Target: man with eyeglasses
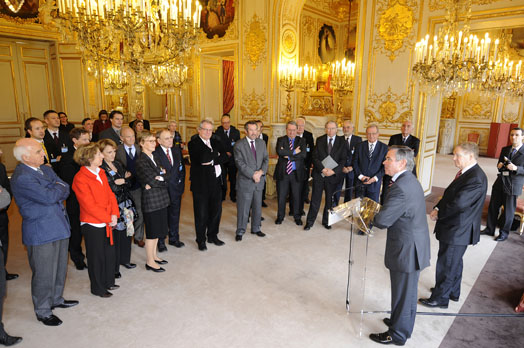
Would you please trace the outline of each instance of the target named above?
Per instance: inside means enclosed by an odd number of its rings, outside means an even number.
[[[206,119],[200,122],[198,129],[198,135],[192,138],[188,145],[191,166],[190,171],[190,188],[193,194],[194,215],[196,234],[196,240],[199,250],[203,251],[207,250],[206,241],[207,236],[207,242],[220,246],[224,244],[218,237],[222,208],[222,197],[221,180],[222,170],[221,166],[228,160],[227,155],[223,150],[220,141],[212,136],[213,132],[213,121]]]

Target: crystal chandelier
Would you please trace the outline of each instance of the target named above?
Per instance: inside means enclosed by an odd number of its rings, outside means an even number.
[[[122,66],[114,64],[109,64],[103,67],[102,73],[104,88],[104,93],[107,95],[122,95],[126,93],[126,89],[128,85],[127,74],[125,70]]]
[[[97,62],[102,66],[111,66],[118,65],[136,80],[155,81],[155,75],[149,75],[178,65],[177,62],[191,54],[191,49],[196,45],[202,7],[198,1],[188,0],[57,0],[59,24],[63,30],[64,39],[68,39],[73,35],[86,59]]]
[[[188,78],[188,69],[186,65],[182,64],[167,64],[163,65],[154,65],[149,67],[149,71],[146,75],[146,83],[153,88],[153,91],[158,94],[162,94],[173,93],[181,88]]]
[[[415,62],[413,68],[414,75],[422,89],[430,94],[441,93],[448,97],[454,93],[461,95],[468,92],[476,91],[485,95],[519,97],[523,95],[524,88],[521,73],[522,61],[516,64],[505,57],[499,39],[492,41],[487,32],[482,39],[469,33],[469,21],[471,14],[471,0],[448,0],[446,22],[430,43],[429,34],[415,45]],[[459,13],[466,11],[465,23],[461,31],[458,28]]]

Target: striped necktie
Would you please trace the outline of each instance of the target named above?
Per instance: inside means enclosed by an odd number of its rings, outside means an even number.
[[[286,172],[288,175],[292,173],[293,169],[293,165],[291,160],[288,157],[288,162],[286,168]],[[289,142],[290,150],[293,150],[293,141],[290,137]]]

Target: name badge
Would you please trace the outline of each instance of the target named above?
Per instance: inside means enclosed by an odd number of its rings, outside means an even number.
[[[503,171],[502,174],[504,176],[509,176],[510,175],[509,171]]]
[[[235,144],[235,142],[233,140],[231,143],[231,146],[234,146]]]
[[[109,173],[111,176],[115,176],[117,174],[112,170],[111,169]]]
[[[61,147],[61,151],[62,153],[66,153],[68,152],[68,148],[64,143],[63,146]]]
[[[179,169],[179,171],[183,171],[183,166],[184,165],[180,164]]]
[[[310,148],[308,146],[306,150],[308,152],[310,152]]]
[[[163,168],[160,169],[160,174],[163,175],[166,173],[166,170]]]

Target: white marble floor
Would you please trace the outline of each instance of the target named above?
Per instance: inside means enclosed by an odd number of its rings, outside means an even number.
[[[268,200],[269,207],[264,209],[265,220],[262,230],[269,235],[263,239],[247,233],[242,243],[235,242],[236,207],[230,200],[224,201],[220,237],[227,244],[221,247],[210,245],[207,252],[198,252],[195,242],[191,192],[184,194],[180,237],[187,245],[181,249],[171,248],[161,256],[169,261],[166,273],[158,274],[144,270],[145,251],[133,245],[132,260],[139,265],[135,270],[122,270],[122,278],[117,282],[121,287],[112,298],[104,299],[90,295],[87,271],[77,271],[70,261],[64,298],[80,300],[80,305],[69,309],[56,309],[54,313],[65,322],[59,327],[46,327],[35,319],[30,294],[30,271],[25,250],[21,244],[20,219],[15,207],[11,209],[9,272],[21,274],[19,279],[8,282],[8,295],[5,301],[3,323],[10,334],[24,336],[20,347],[301,347],[379,347],[366,337],[372,332],[381,332],[387,330],[381,321],[385,314],[365,314],[362,326],[363,337],[359,337],[360,314],[347,314],[345,306],[349,234],[347,225],[340,223],[328,232],[320,225],[320,217],[313,229],[307,232],[296,226],[291,218],[285,218],[283,225],[274,225],[276,200]],[[389,310],[389,275],[383,264],[385,232],[379,230],[369,239],[365,310]],[[480,244],[467,250],[462,295],[458,303],[451,302],[448,312],[458,312],[495,245],[493,239],[483,237]],[[454,318],[419,315],[408,347],[438,347]],[[451,160],[451,156],[438,156],[435,185],[445,187],[452,179],[456,170],[446,162]],[[434,281],[434,268],[438,245],[432,236],[432,266],[422,272],[419,287],[419,296],[427,296]],[[356,243],[361,243],[366,239],[361,237]],[[420,311],[430,311],[419,306]]]

